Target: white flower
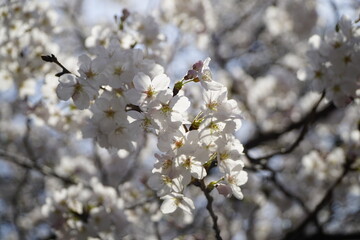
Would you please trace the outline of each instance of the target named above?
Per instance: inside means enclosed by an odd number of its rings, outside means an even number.
[[[158,126],[155,122],[151,114],[147,112],[129,111],[128,110],[127,115],[133,119],[132,123],[131,121],[131,128],[135,130],[137,129],[138,130],[142,129],[146,132],[154,132],[158,127]]]
[[[240,160],[241,154],[243,150],[243,146],[241,145],[240,141],[231,136],[232,137],[225,138],[221,138],[217,139],[216,143],[218,147],[217,154],[217,159],[219,168],[224,172],[225,172],[232,169],[239,164],[242,168],[245,164]]]
[[[173,156],[169,154],[165,154],[159,155],[160,154],[155,154],[155,156],[157,159],[156,164],[155,162],[153,172],[161,172],[161,173],[173,178],[177,176],[178,174],[176,170],[175,165],[174,156]]]
[[[134,73],[131,69],[130,65],[128,61],[131,56],[131,51],[117,48],[115,50],[111,50],[110,45],[109,49],[105,50],[108,54],[112,54],[111,55],[107,57],[110,59],[107,60],[108,64],[103,72],[107,79],[108,79],[108,83],[110,87],[117,88],[124,88],[125,84],[129,82],[133,77]]]
[[[94,114],[93,119],[95,121],[99,123],[100,129],[103,133],[108,133],[114,129],[118,123],[126,122],[126,118],[125,105],[124,101],[120,98],[114,97],[110,100],[104,97],[103,97],[96,99],[96,100],[92,108]]]
[[[180,151],[182,153],[187,153],[194,152],[197,150],[199,139],[198,135],[198,131],[194,131],[196,130],[185,132],[184,128],[180,127],[178,130],[174,131],[161,131],[159,132],[158,143],[157,145],[160,151],[165,152],[171,151],[172,152],[176,154]]]
[[[156,98],[157,95],[160,91],[165,90],[169,87],[170,79],[164,74],[157,75],[152,81],[149,76],[144,74],[145,73],[140,72],[134,77],[133,82],[135,89],[132,89],[128,91],[126,96],[131,103],[142,106],[142,105],[146,104],[146,105]]]
[[[177,166],[179,166],[181,170],[180,169],[180,173],[186,178],[184,179],[191,179],[191,176],[197,179],[203,179],[207,174],[205,169],[202,164],[206,162],[209,159],[200,159],[195,156],[182,154],[175,159],[176,161]]]
[[[205,104],[203,108],[204,108],[204,115],[214,116],[218,118],[219,120],[236,119],[240,119],[240,115],[241,111],[240,111],[236,102],[236,101],[227,99],[227,89],[224,87],[219,90],[215,91],[208,90],[210,91],[204,91],[203,96]]]
[[[230,198],[232,195],[232,189],[230,188],[231,187],[225,184],[218,184],[216,187],[216,188],[218,191],[218,193],[228,198]]]
[[[184,184],[183,179],[184,181],[184,179],[182,175],[180,175],[174,178],[171,178],[171,177],[158,172],[154,172],[150,177],[148,181],[148,185],[153,189],[157,191],[158,196],[163,196],[172,192],[182,192],[184,188],[184,185],[190,183],[188,182]]]
[[[129,123],[125,119],[124,121],[117,123],[116,127],[112,129],[110,133],[108,135],[108,140],[110,145],[118,149],[122,149],[126,150],[130,152],[134,149],[134,145],[133,140],[135,136],[133,134],[128,127],[129,127]]]
[[[156,99],[152,103],[149,107],[155,122],[159,125],[160,128],[165,129],[169,127],[177,130],[184,120],[184,115],[186,111],[190,106],[190,102],[188,98],[184,96],[177,96],[173,97],[171,91],[163,91],[158,94]]]
[[[229,134],[231,135],[235,133],[240,127],[241,123],[240,119],[236,120],[220,121],[215,117],[209,117],[204,119],[199,128],[200,136],[201,141],[205,138],[210,138],[212,139],[206,142],[209,142],[214,141],[219,137],[224,136]]]
[[[80,76],[87,80],[87,81],[90,85],[96,89],[97,89],[102,85],[107,84],[107,79],[103,73],[102,73],[107,63],[106,59],[101,57],[98,57],[93,60],[88,56],[86,55],[81,55],[79,58],[78,62],[79,68],[78,72],[80,73]]]
[[[227,185],[231,188],[232,192],[232,193],[236,198],[241,199],[243,198],[243,194],[242,194],[240,186],[245,184],[247,182],[248,178],[248,176],[246,172],[241,169],[243,168],[240,164],[229,171],[225,173],[225,177],[224,178]]]
[[[83,126],[82,132],[83,138],[94,138],[98,144],[102,147],[106,148],[110,148],[112,146],[109,144],[108,135],[104,133],[100,130],[100,125],[96,122],[90,119],[84,127]]]
[[[153,78],[156,76],[164,73],[164,68],[160,65],[149,59],[145,59],[143,51],[139,49],[131,49],[131,53],[132,53],[128,61],[130,65],[130,69],[134,70],[134,75],[132,76],[135,76],[137,72],[142,72],[147,75],[151,78]],[[131,82],[133,80],[132,78],[128,80]]]
[[[85,109],[89,107],[90,101],[96,98],[99,93],[93,88],[82,78],[78,78],[71,74],[63,74],[59,79],[59,84],[56,89],[57,96],[62,100],[67,100],[70,98],[72,98],[75,105],[78,109]]]
[[[194,203],[191,199],[186,197],[182,194],[178,193],[171,193],[161,198],[165,201],[162,204],[160,209],[163,214],[167,214],[172,213],[178,208],[182,209],[184,211],[190,214],[192,214],[192,210],[195,209]]]

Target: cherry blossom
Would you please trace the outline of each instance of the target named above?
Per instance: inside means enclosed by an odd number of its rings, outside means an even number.
[[[75,106],[81,110],[89,107],[90,101],[96,98],[99,93],[90,85],[88,83],[85,79],[77,77],[71,74],[65,74],[59,78],[59,84],[56,89],[56,93],[61,100],[67,100],[71,97],[73,99]]]

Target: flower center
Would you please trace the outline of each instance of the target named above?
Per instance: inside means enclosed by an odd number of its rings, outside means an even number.
[[[172,110],[169,106],[168,104],[163,104],[161,108],[161,111],[165,114],[169,114]]]
[[[214,102],[210,102],[205,106],[209,107],[207,108],[213,111],[217,111],[217,108],[218,104],[215,100]]]
[[[151,86],[149,86],[147,91],[144,91],[144,93],[145,93],[147,98],[153,98],[153,96],[154,96],[156,92],[154,90]]]
[[[182,165],[184,166],[182,167],[189,168],[191,167],[191,158],[189,157],[185,159]]]
[[[113,73],[115,75],[116,75],[120,76],[123,72],[123,70],[121,66],[117,66],[119,67],[115,67]]]
[[[167,169],[171,167],[173,163],[171,159],[166,159],[163,163],[162,165],[163,169]]]
[[[93,72],[92,69],[90,69],[86,72],[85,73],[86,77],[89,79],[93,78],[98,75],[96,74],[98,73]]]
[[[115,111],[110,108],[111,109],[109,109],[105,111],[104,112],[107,118],[113,118],[115,114]]]

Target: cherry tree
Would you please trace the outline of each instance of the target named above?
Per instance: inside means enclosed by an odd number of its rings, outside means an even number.
[[[0,218],[0,239],[7,239],[278,239],[288,240],[305,239],[359,239],[360,187],[359,169],[360,164],[360,54],[359,2],[297,0],[253,1],[174,0],[142,1],[103,1],[99,6],[109,17],[97,20],[97,12],[87,0],[72,1],[6,0],[0,4],[0,142]]]

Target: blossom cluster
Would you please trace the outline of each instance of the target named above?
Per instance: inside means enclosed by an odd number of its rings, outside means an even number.
[[[108,47],[112,41],[118,42],[124,49],[132,48],[136,46],[141,46],[146,51],[146,55],[151,57],[155,60],[160,61],[164,61],[163,43],[166,37],[160,32],[160,27],[153,17],[149,15],[144,16],[135,12],[129,12],[126,8],[122,12],[121,16],[115,16],[116,23],[109,26],[101,25],[97,25],[92,28],[90,36],[86,38],[85,44],[88,48],[95,49],[99,46]]]
[[[358,20],[353,24],[344,16],[332,32],[323,37],[316,35],[310,39],[309,60],[304,59],[308,47],[307,38],[333,21],[321,9],[323,1],[301,0],[279,0],[274,4],[264,1],[227,1],[197,0],[183,1],[171,0],[151,1],[145,6],[132,1],[109,1],[115,13],[115,24],[100,23],[88,32],[89,9],[94,7],[89,1],[7,0],[0,4],[0,175],[2,190],[0,194],[0,239],[211,239],[215,238],[232,239],[272,239],[332,237],[332,232],[345,237],[360,228],[355,220],[360,208],[360,189],[358,173],[360,162],[359,99],[358,40]],[[214,76],[210,68],[210,58],[190,64],[195,55],[205,56],[210,53],[218,69]],[[63,70],[53,77],[55,69],[41,60],[54,63]],[[147,13],[141,14],[126,10],[131,4]],[[243,191],[247,201],[224,201],[224,197],[244,198]],[[297,75],[307,62],[309,66],[304,76]],[[310,216],[318,218],[319,222],[302,222]],[[311,81],[318,92],[308,92]],[[244,162],[243,141],[248,161]],[[325,92],[330,103],[323,104]],[[335,108],[332,103],[338,106],[350,105],[345,108]],[[339,15],[343,9],[333,8]],[[359,10],[360,2],[352,7]],[[120,13],[117,4],[124,10]],[[211,219],[214,232],[210,229]]]
[[[184,196],[184,191],[188,185],[195,181],[204,179],[212,167],[217,165],[222,175],[219,179],[211,184],[212,188],[217,187],[220,193],[228,197],[233,195],[239,199],[243,198],[240,187],[247,181],[247,175],[243,168],[244,164],[241,160],[242,146],[234,135],[241,125],[239,109],[236,101],[227,99],[227,89],[222,85],[214,81],[209,66],[210,59],[197,62],[182,80],[177,82],[172,91],[169,87],[171,81],[164,71],[163,67],[151,60],[139,49],[122,49],[117,41],[112,41],[107,48],[101,46],[97,48],[95,59],[85,55],[79,56],[79,64],[78,75],[65,74],[60,77],[56,93],[60,99],[65,100],[72,98],[75,105],[78,109],[90,109],[92,116],[83,130],[83,136],[87,138],[95,138],[101,147],[125,151],[129,154],[139,148],[138,144],[143,135],[142,132],[151,132],[158,137],[158,148],[162,153],[156,155],[157,160],[152,175],[149,180],[149,186],[153,188],[164,201],[161,209],[163,213],[172,213],[178,207],[189,213],[195,208],[191,199]],[[186,112],[191,105],[190,99],[184,95],[183,86],[192,82],[200,83],[203,88],[203,107],[196,116],[192,116]]]
[[[124,214],[123,206],[123,202],[118,196],[114,188],[104,186],[95,178],[90,180],[90,185],[86,187],[82,184],[74,185],[60,190],[54,193],[51,198],[47,198],[46,203],[42,208],[42,212],[48,219],[51,226],[55,229],[57,236],[63,239],[88,239],[88,237],[97,237],[101,239],[118,239],[127,234],[126,227],[128,223]]]
[[[293,34],[299,38],[308,38],[311,31],[315,25],[318,17],[316,9],[316,2],[309,0],[302,1],[302,0],[283,0],[274,6],[269,6],[266,10],[264,17],[264,21],[268,30],[272,36],[279,36]]]
[[[8,90],[12,88],[19,89],[19,95],[23,97],[34,94],[37,77],[49,71],[49,67],[44,65],[40,57],[45,52],[57,52],[57,45],[49,43],[49,36],[53,35],[57,28],[55,27],[56,15],[50,7],[48,3],[40,3],[33,1],[28,1],[22,2],[16,1],[10,1],[0,7],[0,78],[3,80],[0,86],[0,90]]]
[[[184,196],[183,193],[186,186],[195,181],[204,179],[212,165],[216,163],[222,175],[220,179],[209,184],[210,188],[216,186],[219,192],[228,197],[232,195],[240,199],[243,197],[240,188],[247,180],[247,175],[243,170],[244,164],[240,159],[243,148],[239,141],[234,137],[234,133],[240,128],[240,112],[235,101],[227,99],[227,90],[218,83],[214,82],[208,65],[210,60],[208,57],[204,62],[200,61],[193,65],[193,67],[184,78],[190,81],[200,82],[203,87],[203,101],[202,110],[190,123],[189,130],[179,122],[175,125],[163,126],[159,132],[158,147],[162,154],[156,154],[157,161],[153,170],[154,175],[150,177],[149,184],[153,189],[157,190],[159,196],[165,200],[161,208],[164,213],[170,213],[175,211],[178,207],[189,213],[194,206],[191,199]],[[186,110],[189,106],[189,101],[187,104],[184,99],[182,105]],[[179,82],[174,86],[176,87],[183,82]]]
[[[360,71],[358,65],[360,61],[360,45],[359,28],[350,21],[349,17],[343,16],[338,23],[335,30],[322,37],[315,35],[310,38],[309,42],[312,48],[308,53],[309,59],[309,66],[306,73],[306,78],[313,80],[313,85],[315,90],[320,92],[325,91],[328,99],[334,102],[337,107],[344,106],[351,102],[357,95],[356,91],[360,88]]]

